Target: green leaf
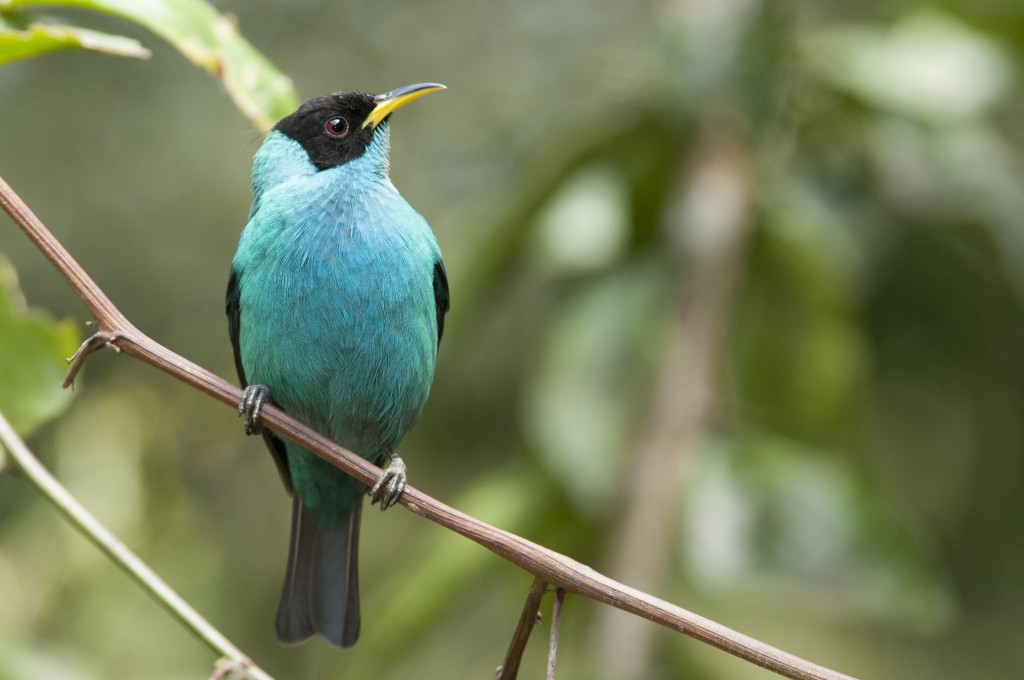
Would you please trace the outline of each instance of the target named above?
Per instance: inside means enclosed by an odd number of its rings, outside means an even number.
[[[853,432],[867,364],[867,339],[858,317],[857,252],[846,236],[843,224],[826,209],[794,188],[787,192],[787,212],[768,214],[751,247],[749,269],[736,306],[732,346],[736,370],[731,384],[736,391],[736,403],[741,404],[748,419],[781,435],[823,446],[840,446]]]
[[[300,103],[292,82],[241,36],[234,18],[220,13],[204,0],[0,0],[0,7],[51,6],[70,7],[107,13],[139,24],[166,40],[194,64],[206,70],[221,82],[237,107],[260,131],[268,132],[274,123],[295,110]]]
[[[139,58],[148,58],[151,52],[133,39],[69,25],[46,24],[18,12],[6,15],[0,15],[0,65],[13,61],[68,49],[83,49],[121,56]]]
[[[808,44],[808,62],[823,79],[879,108],[935,122],[956,122],[981,116],[1012,91],[1014,53],[993,36],[978,32],[957,17],[927,9],[883,30],[874,27],[842,24],[823,31]]]
[[[650,261],[637,260],[637,264],[589,285],[567,297],[558,310],[538,354],[524,400],[526,436],[544,465],[564,488],[575,511],[595,518],[613,508],[623,462],[622,457],[635,433],[638,411],[646,403],[653,367],[657,365],[670,314],[665,305],[671,299],[659,294],[663,284],[660,272]]]
[[[18,285],[16,273],[9,261],[0,255],[0,408],[18,432],[24,435],[60,413],[70,402],[72,392],[61,387],[67,367],[64,359],[74,353],[80,341],[79,334],[74,324],[69,321],[56,322],[39,312],[28,310]]]
[[[755,428],[734,437],[713,437],[699,450],[691,468],[683,515],[679,556],[697,582],[720,592],[738,584],[794,582],[848,611],[859,611],[883,620],[930,628],[948,621],[955,599],[943,573],[928,563],[926,550],[876,503],[875,496],[853,462],[816,447]]]

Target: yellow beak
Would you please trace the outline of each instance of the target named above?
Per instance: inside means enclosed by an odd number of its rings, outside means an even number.
[[[374,129],[389,115],[399,108],[427,94],[446,89],[446,86],[438,83],[420,83],[398,88],[383,94],[376,95],[374,99],[376,105],[360,127]]]

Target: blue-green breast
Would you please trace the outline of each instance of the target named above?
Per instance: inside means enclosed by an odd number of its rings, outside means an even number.
[[[432,272],[441,254],[428,224],[399,194],[386,175],[387,131],[361,158],[325,171],[302,167],[304,153],[298,144],[278,133],[271,133],[254,165],[254,207],[235,256],[234,267],[239,272],[240,354],[249,384],[266,384],[274,401],[291,414],[357,454],[376,462],[395,448],[417,419],[427,398],[434,371],[438,339]],[[325,524],[359,501],[363,488],[347,476],[289,441],[288,456],[293,485],[307,509]],[[281,176],[260,176],[261,166]]]

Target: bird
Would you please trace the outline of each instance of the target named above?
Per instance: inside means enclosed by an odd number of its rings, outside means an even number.
[[[356,91],[338,92],[310,99],[274,126],[254,156],[252,171],[252,205],[231,264],[226,299],[228,326],[238,375],[245,389],[239,408],[247,434],[261,434],[292,499],[291,533],[285,578],[275,620],[275,635],[282,644],[297,644],[317,635],[338,648],[352,647],[359,636],[358,547],[361,510],[367,487],[297,444],[264,429],[259,422],[262,405],[272,403],[340,445],[378,465],[389,464],[370,494],[383,510],[397,502],[406,486],[407,468],[396,449],[420,415],[429,394],[450,297],[446,271],[438,243],[426,220],[403,198],[390,180],[390,117],[395,110],[427,94],[446,88],[439,83],[418,83],[377,95]]]

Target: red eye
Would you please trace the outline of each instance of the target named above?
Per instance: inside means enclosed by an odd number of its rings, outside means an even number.
[[[344,118],[336,117],[327,121],[325,125],[325,129],[328,134],[335,137],[341,137],[348,133],[348,123]]]

